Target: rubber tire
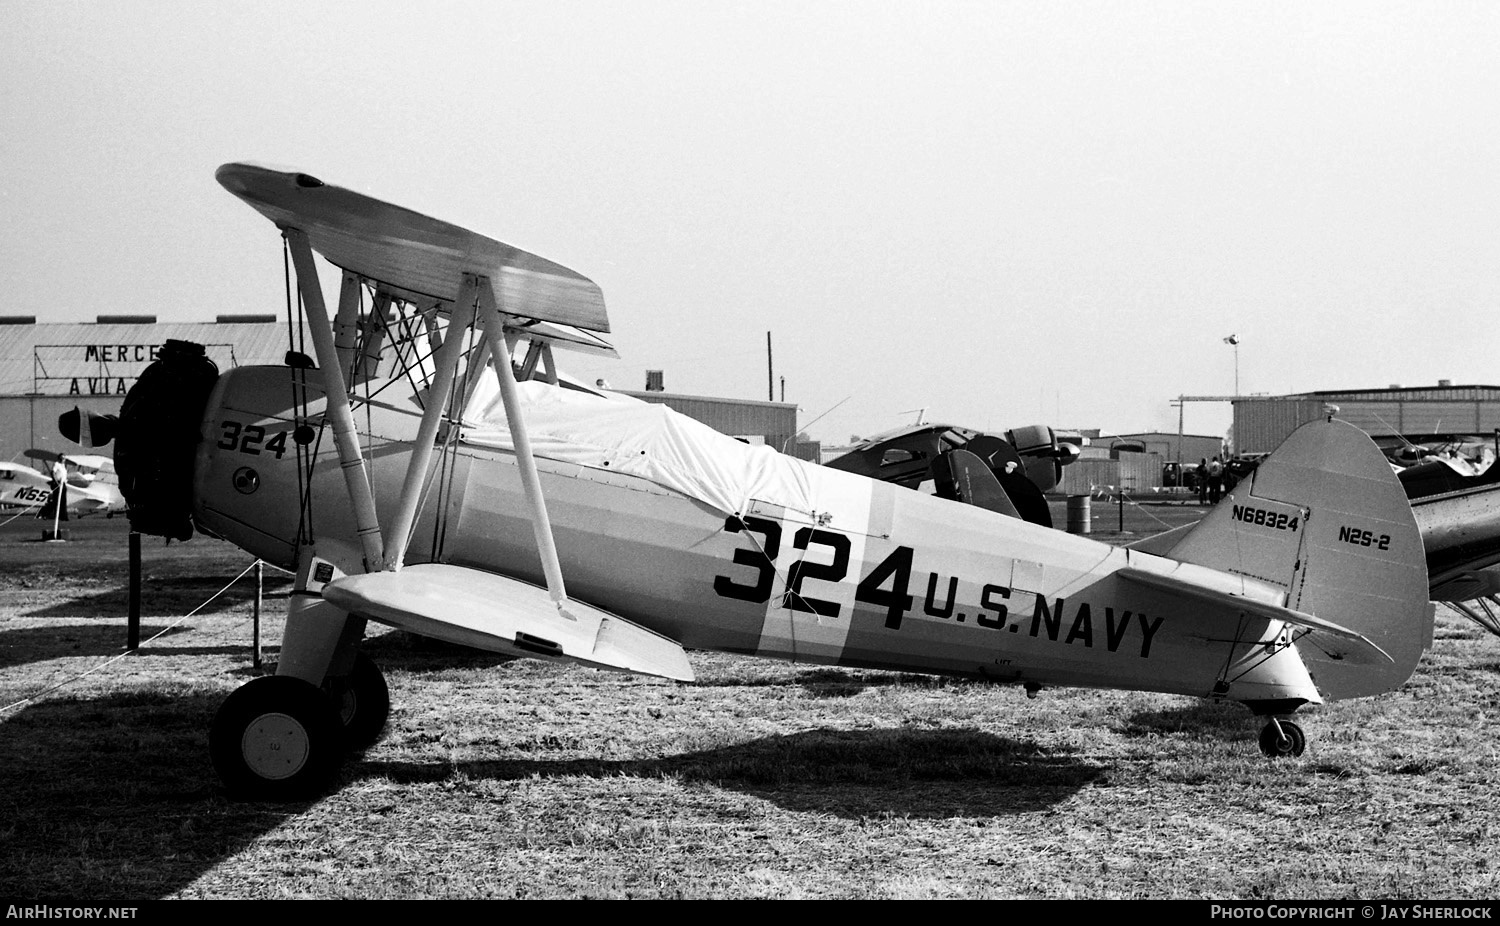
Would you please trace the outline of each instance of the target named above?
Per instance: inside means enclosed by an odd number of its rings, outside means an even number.
[[[332,786],[342,764],[344,736],[338,713],[326,693],[310,683],[290,676],[257,677],[230,694],[217,711],[209,731],[211,763],[231,795],[248,800],[283,801],[307,799],[322,795]]]
[[[345,747],[351,750],[363,750],[377,742],[384,729],[389,716],[390,704],[388,687],[380,668],[362,652],[356,654],[352,670],[348,676],[328,679],[322,689],[329,695],[338,713],[343,731]]]
[[[1263,729],[1259,738],[1260,748],[1265,755],[1272,758],[1297,757],[1303,754],[1306,743],[1305,734],[1297,723],[1289,720],[1280,720],[1281,735],[1278,735],[1276,723],[1268,723]]]

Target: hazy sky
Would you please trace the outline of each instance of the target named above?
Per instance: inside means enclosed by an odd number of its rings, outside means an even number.
[[[772,333],[775,374],[814,436],[834,443],[926,418],[996,430],[1035,422],[1112,430],[1177,429],[1176,396],[1233,393],[1236,353],[1222,338],[1238,333],[1239,389],[1249,393],[1500,380],[1500,3],[880,2],[290,2],[0,2],[0,260],[6,313],[77,322],[103,313],[144,312],[177,322],[283,309],[282,252],[275,228],[213,181],[218,164],[239,159],[290,167],[469,227],[572,267],[602,285],[622,360],[569,359],[569,371],[640,389],[647,369],[662,369],[670,392],[766,399],[766,332]],[[1222,433],[1228,406],[1191,405],[1187,432]]]

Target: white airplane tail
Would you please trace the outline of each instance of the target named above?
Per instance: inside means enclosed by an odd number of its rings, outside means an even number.
[[[1426,560],[1422,541],[1406,495],[1382,453],[1362,431],[1344,422],[1329,420],[1303,425],[1199,523],[1135,545],[1136,549],[1276,584],[1287,590],[1286,606],[1358,632],[1389,654],[1393,662],[1379,666],[1358,665],[1303,641],[1298,648],[1322,695],[1329,700],[1373,695],[1397,688],[1408,679],[1431,640],[1433,609],[1429,601]]]

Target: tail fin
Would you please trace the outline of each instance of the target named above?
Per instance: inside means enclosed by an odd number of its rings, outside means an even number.
[[[1269,582],[1287,590],[1286,606],[1359,632],[1383,649],[1395,662],[1382,667],[1352,664],[1311,647],[1298,647],[1321,693],[1329,700],[1373,695],[1400,687],[1408,678],[1431,641],[1432,619],[1424,548],[1408,499],[1384,456],[1364,432],[1344,422],[1329,420],[1302,425],[1197,525],[1139,548],[1174,559]]]

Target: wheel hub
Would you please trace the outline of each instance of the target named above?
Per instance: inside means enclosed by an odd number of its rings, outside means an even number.
[[[306,763],[310,750],[309,738],[306,730],[300,722],[288,714],[276,712],[263,714],[247,725],[241,739],[242,755],[247,766],[259,777],[270,780],[281,780],[295,775]]]

